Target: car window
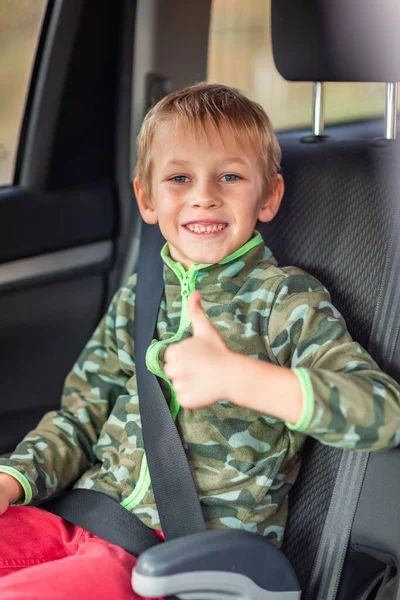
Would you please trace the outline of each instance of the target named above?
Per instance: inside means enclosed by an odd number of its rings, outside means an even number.
[[[208,80],[227,84],[238,88],[265,108],[277,130],[307,127],[311,124],[312,94],[313,82],[288,82],[281,77],[274,65],[270,31],[270,18],[271,0],[213,0],[211,13],[208,58]],[[329,124],[382,116],[384,112],[385,100],[385,83],[327,83],[325,98],[325,122]]]
[[[46,6],[48,0],[1,0],[0,5],[0,149],[0,185],[12,184],[21,125],[35,56]]]

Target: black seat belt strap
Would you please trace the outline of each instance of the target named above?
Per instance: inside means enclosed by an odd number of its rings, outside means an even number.
[[[163,265],[160,255],[162,239],[158,229],[154,227],[144,226],[142,234],[143,243],[137,273],[137,292],[135,306],[135,358],[140,411],[144,444],[152,486],[162,529],[166,539],[170,539],[206,530],[198,495],[182,443],[168,406],[156,376],[147,369],[145,360],[148,347],[151,343],[156,326],[158,313],[164,286],[163,277]]]
[[[347,451],[343,451],[328,511],[306,593],[305,600],[334,600],[339,584],[356,509],[369,457],[369,452],[362,453]]]
[[[90,532],[111,543],[119,546],[135,556],[139,556],[142,552],[162,541],[157,536],[133,514],[119,504],[106,494],[84,489],[75,489],[66,492],[44,503],[41,507]]]
[[[343,451],[332,496],[306,594],[304,600],[335,600],[339,584],[350,537],[355,514],[369,458],[369,453]],[[398,209],[389,245],[382,281],[368,345],[368,349],[385,371],[390,370],[400,330],[400,260],[400,246],[399,225],[400,213]]]

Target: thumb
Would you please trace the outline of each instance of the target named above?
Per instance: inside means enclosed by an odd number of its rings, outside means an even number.
[[[188,300],[187,308],[189,317],[192,324],[193,334],[194,336],[203,335],[209,335],[210,330],[216,330],[212,324],[209,320],[204,310],[201,305],[201,292],[198,290],[191,294]]]

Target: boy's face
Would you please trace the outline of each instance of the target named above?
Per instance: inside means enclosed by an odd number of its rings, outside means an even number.
[[[249,143],[244,146],[235,141],[228,127],[223,124],[219,135],[211,125],[206,125],[206,136],[200,132],[196,139],[183,129],[179,132],[179,121],[162,125],[156,133],[152,145],[152,166],[151,197],[147,197],[136,178],[134,182],[135,193],[143,219],[148,223],[159,223],[160,230],[169,244],[171,257],[182,264],[187,270],[193,263],[217,263],[235,251],[250,239],[257,220],[270,221],[278,209],[283,193],[283,180],[278,175],[271,191],[264,190],[260,161],[253,146]]]

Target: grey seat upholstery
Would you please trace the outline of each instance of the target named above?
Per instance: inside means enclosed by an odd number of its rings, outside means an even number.
[[[260,225],[259,230],[281,264],[293,264],[303,268],[319,278],[330,291],[334,302],[344,315],[349,329],[355,339],[367,348],[391,236],[400,214],[400,185],[394,176],[399,155],[399,144],[369,141],[335,142],[331,140],[325,143],[305,144],[300,138],[282,142],[283,158],[282,166],[286,184],[286,193],[279,213],[271,223]],[[294,568],[305,591],[324,523],[342,451],[309,440],[305,448],[302,471],[290,496],[289,518],[283,549]],[[400,363],[396,355],[391,368],[392,375],[398,378],[400,371]],[[378,517],[379,505],[369,509]],[[374,458],[368,469],[378,468]],[[371,351],[379,361],[379,350]],[[391,457],[391,464],[400,464]],[[371,471],[366,477],[370,481]]]

